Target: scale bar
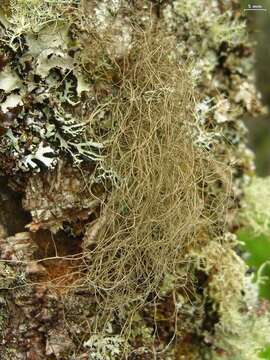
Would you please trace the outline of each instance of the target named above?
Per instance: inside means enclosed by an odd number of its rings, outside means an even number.
[[[251,9],[244,9],[244,11],[267,11],[267,9],[261,8],[255,8]]]

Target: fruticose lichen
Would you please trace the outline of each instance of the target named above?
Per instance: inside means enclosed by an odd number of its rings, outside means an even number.
[[[244,189],[245,195],[245,200],[243,204],[242,213],[242,220],[246,226],[250,227],[255,234],[269,234],[270,228],[270,216],[269,218],[270,210],[269,204],[270,196],[270,177],[261,178],[257,177],[253,177],[245,187]]]
[[[1,291],[2,331],[0,349],[3,359],[149,359],[176,360],[189,359],[258,359],[259,352],[270,340],[265,330],[269,324],[267,312],[258,298],[256,285],[252,284],[245,265],[236,252],[237,244],[233,233],[239,222],[235,221],[243,195],[243,186],[254,171],[252,155],[245,145],[246,130],[241,118],[244,113],[256,114],[262,111],[251,68],[252,47],[249,43],[243,17],[235,1],[174,1],[170,2],[126,1],[90,1],[16,0],[0,5],[0,120],[0,164],[3,181],[11,192],[0,193],[4,211],[1,215]],[[15,198],[19,205],[14,216],[26,219],[13,232],[6,214],[8,200]]]

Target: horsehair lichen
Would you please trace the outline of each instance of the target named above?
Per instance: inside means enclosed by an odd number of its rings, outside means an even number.
[[[227,194],[229,190],[227,173],[222,165],[213,159],[209,153],[193,146],[191,133],[193,118],[194,95],[192,86],[184,65],[179,66],[172,56],[172,47],[162,33],[149,30],[134,29],[132,46],[128,54],[120,58],[105,57],[109,63],[101,66],[101,59],[94,59],[98,66],[92,68],[93,74],[102,79],[104,92],[113,94],[105,109],[112,125],[106,129],[99,125],[99,131],[105,135],[107,146],[107,156],[103,164],[118,175],[119,182],[113,185],[107,200],[102,206],[100,218],[94,226],[89,226],[84,238],[84,251],[87,273],[83,281],[96,289],[109,308],[132,302],[144,303],[150,294],[157,294],[165,274],[176,274],[179,268],[186,265],[190,249],[203,246],[204,233],[213,236],[224,227],[219,215],[225,212]],[[110,38],[102,37],[100,46],[105,52],[110,44]],[[183,287],[187,278],[179,279],[179,284]],[[215,192],[215,188],[224,187],[224,192]],[[95,63],[90,56],[90,64]]]
[[[113,0],[89,1],[13,0],[13,9],[0,14],[2,39],[0,59],[3,67],[0,77],[2,118],[13,118],[3,126],[0,145],[2,170],[6,174],[15,174],[20,181],[23,169],[27,184],[19,189],[26,192],[24,206],[33,216],[26,238],[26,247],[36,238],[36,245],[44,246],[44,233],[53,239],[55,257],[36,260],[34,256],[23,257],[26,267],[20,264],[28,282],[47,262],[52,264],[52,277],[39,278],[17,295],[10,287],[22,284],[4,275],[4,282],[11,300],[21,305],[21,322],[26,321],[24,336],[35,343],[26,355],[33,358],[50,356],[58,358],[119,358],[127,338],[119,337],[129,323],[131,331],[129,359],[137,358],[184,359],[218,358],[233,359],[242,351],[245,359],[257,358],[252,336],[258,329],[258,343],[261,348],[267,340],[264,334],[269,319],[262,316],[252,328],[261,309],[257,299],[252,304],[245,299],[245,267],[233,250],[235,243],[228,240],[224,234],[227,208],[232,214],[240,201],[239,188],[243,174],[250,166],[243,154],[246,149],[242,142],[244,130],[239,117],[246,109],[252,113],[256,107],[255,92],[247,73],[246,60],[250,53],[249,45],[243,44],[243,24],[236,13],[227,11],[236,1],[219,2],[215,0],[156,2]],[[4,359],[25,350],[24,345],[18,344],[17,322],[8,321],[10,327],[0,343]],[[5,237],[0,250],[7,256],[21,260],[22,248],[17,238]],[[66,235],[70,232],[84,234],[79,240],[74,254],[70,252],[64,260],[57,246],[58,234],[67,245],[78,238]],[[234,173],[235,199],[230,198],[230,176],[225,164],[232,164],[235,159],[238,165]],[[53,286],[72,290],[60,305],[60,299]],[[71,263],[69,270],[60,271],[63,261]],[[193,86],[200,88],[201,97],[197,96]],[[10,320],[17,311],[10,307]],[[99,196],[92,185],[104,192]],[[110,331],[105,330],[109,321],[111,325]],[[134,312],[142,304],[142,312]],[[105,331],[100,333],[99,321]],[[130,325],[129,318],[137,319]],[[195,60],[187,63],[191,55]],[[62,304],[66,311],[63,316]]]

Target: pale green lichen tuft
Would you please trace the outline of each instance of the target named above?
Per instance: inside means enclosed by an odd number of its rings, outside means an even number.
[[[55,24],[57,22],[63,22],[63,15],[66,5],[75,5],[80,2],[73,0],[10,0],[6,18],[8,30],[8,35],[7,42],[15,51],[20,44],[20,37],[27,33],[37,33],[46,26]]]
[[[0,141],[0,161],[3,174],[28,181],[19,188],[22,193],[27,189],[27,201],[33,217],[29,227],[31,236],[49,234],[57,245],[59,232],[66,244],[81,240],[79,262],[83,257],[83,264],[74,266],[76,281],[72,282],[65,272],[57,280],[67,282],[74,294],[73,308],[64,315],[58,309],[59,297],[46,308],[46,296],[41,289],[34,299],[32,309],[20,299],[27,333],[30,318],[36,329],[43,329],[41,357],[66,354],[65,346],[80,344],[71,358],[116,359],[123,357],[130,351],[130,358],[191,359],[256,359],[258,352],[269,340],[266,330],[269,320],[259,301],[257,288],[245,274],[247,268],[235,251],[237,244],[234,236],[226,231],[235,228],[233,217],[241,200],[245,174],[253,171],[253,160],[243,141],[247,132],[240,118],[246,111],[252,113],[260,110],[250,68],[250,44],[246,42],[245,23],[239,13],[231,11],[234,1],[218,2],[214,0],[158,2],[160,6],[143,2],[137,7],[124,0],[100,1],[13,0],[0,15],[2,41],[0,54],[3,67],[0,77],[2,130]],[[9,290],[14,284],[26,286],[26,279],[15,264],[0,269],[3,287],[18,303],[18,297]],[[105,317],[110,319],[111,331],[104,333]],[[66,344],[58,334],[65,334],[66,321],[69,325]],[[29,336],[36,335],[34,328],[29,326]],[[47,341],[47,354],[43,355],[45,337]],[[14,330],[13,345],[19,338]],[[40,269],[32,265],[31,271]],[[51,322],[50,312],[55,312]],[[98,205],[87,208],[93,202]],[[49,330],[43,325],[50,324]]]
[[[216,326],[215,341],[216,351],[214,351],[213,359],[236,360],[260,360],[260,353],[270,342],[269,325],[270,327],[270,317],[268,307],[258,299],[258,286],[255,284],[250,276],[246,276],[246,283],[242,290],[245,294],[242,300],[237,303],[232,303],[230,309],[223,316],[221,323]],[[252,292],[254,296],[249,296]],[[219,350],[224,348],[223,352]]]
[[[123,352],[123,345],[125,341],[122,337],[116,335],[114,336],[102,336],[102,333],[97,335],[93,335],[84,343],[84,347],[89,350],[89,359],[94,360],[116,360],[120,357]]]
[[[211,359],[238,360],[255,360],[259,359],[259,353],[270,341],[269,329],[270,323],[270,316],[266,307],[264,310],[264,304],[260,302],[258,295],[258,284],[254,282],[251,276],[246,274],[247,267],[241,258],[239,258],[231,248],[217,243],[211,242],[202,252],[197,258],[201,258],[199,268],[209,275],[209,283],[204,295],[213,302],[212,311],[218,315],[219,319],[215,326],[215,331],[214,336],[206,331],[205,338],[208,343],[212,343],[212,355]],[[231,241],[235,241],[234,236]]]
[[[257,177],[253,177],[248,185],[244,189],[245,199],[241,213],[242,218],[246,226],[251,228],[256,234],[269,234],[270,230],[270,177],[261,178]]]

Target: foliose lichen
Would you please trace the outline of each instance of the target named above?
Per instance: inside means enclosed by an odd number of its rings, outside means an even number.
[[[259,351],[270,340],[266,330],[269,325],[268,311],[257,297],[258,290],[246,273],[247,268],[236,252],[237,242],[231,232],[239,225],[235,218],[243,198],[243,188],[254,171],[253,158],[245,143],[246,129],[241,119],[244,113],[255,114],[263,111],[254,84],[252,69],[252,45],[247,38],[244,17],[236,1],[219,2],[214,0],[158,2],[92,1],[17,0],[5,2],[5,7],[1,6],[0,83],[0,169],[12,188],[19,188],[24,209],[30,213],[29,232],[8,235],[5,228],[1,233],[1,259],[7,262],[0,270],[4,285],[3,294],[5,304],[11,304],[7,322],[2,320],[3,332],[1,346],[3,359],[43,359],[48,356],[54,359],[177,359],[257,359]],[[267,226],[259,208],[258,222]]]

